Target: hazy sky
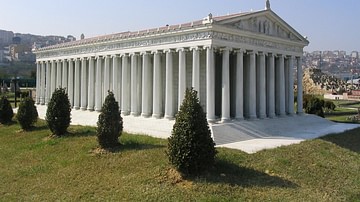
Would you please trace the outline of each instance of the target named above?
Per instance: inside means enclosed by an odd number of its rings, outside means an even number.
[[[211,13],[215,16],[247,11],[264,9],[266,0],[126,0],[52,0],[0,0],[0,29],[10,30],[15,32],[45,35],[59,35],[63,36],[74,35],[77,39],[83,33],[88,37],[125,31],[134,31],[174,24],[183,23],[201,19]],[[271,9],[301,34],[308,37],[310,45],[304,49],[308,51],[319,50],[335,50],[339,49],[348,51],[355,50],[360,51],[360,0],[271,0]]]

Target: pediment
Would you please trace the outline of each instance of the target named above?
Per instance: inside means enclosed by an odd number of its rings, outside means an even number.
[[[308,44],[309,42],[301,35],[271,10],[263,10],[265,11],[254,12],[242,15],[231,17],[227,19],[224,19],[217,21],[218,24],[235,29],[245,31],[252,32],[257,34],[261,34],[293,41],[302,42]]]

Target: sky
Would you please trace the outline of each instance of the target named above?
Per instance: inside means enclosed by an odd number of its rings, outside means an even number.
[[[265,8],[265,0],[125,0],[10,0],[0,0],[0,29],[12,31],[16,33],[28,33],[42,35],[58,35],[63,36],[72,35],[79,39],[82,32],[86,38],[100,35],[116,33],[126,31],[135,31],[175,24],[189,22],[201,19],[211,13],[215,16],[243,12],[261,10]],[[302,35],[307,37],[310,42],[309,46],[304,51],[327,50],[344,50],[348,52],[355,50],[360,51],[360,0],[270,0],[272,10]]]

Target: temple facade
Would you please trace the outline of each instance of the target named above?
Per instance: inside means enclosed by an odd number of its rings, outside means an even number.
[[[42,48],[35,50],[37,67],[36,104],[46,105],[55,89],[59,87],[66,88],[71,105],[76,110],[100,111],[108,90],[113,91],[119,104],[123,116],[139,116],[160,119],[174,119],[184,97],[185,89],[191,87],[198,91],[198,95],[209,122],[249,119],[259,119],[281,117],[302,113],[302,62],[303,49],[309,42],[275,13],[270,8],[268,2],[264,10],[215,17],[210,14],[204,19],[177,25],[173,25],[133,32],[126,32],[84,39]],[[297,110],[294,106],[294,76],[297,77]]]

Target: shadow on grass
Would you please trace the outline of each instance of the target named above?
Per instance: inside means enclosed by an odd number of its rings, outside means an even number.
[[[49,129],[47,125],[42,125],[40,126],[34,126],[29,129],[29,133],[30,132],[36,131],[34,132],[38,131],[47,130]]]
[[[266,173],[260,172],[251,168],[241,167],[235,164],[222,160],[217,160],[214,169],[206,175],[202,177],[205,181],[215,183],[232,185],[233,186],[235,185],[243,187],[273,187],[292,188],[296,188],[300,186],[288,180],[286,180],[276,176],[272,176]]]
[[[320,139],[333,143],[343,148],[348,149],[354,152],[359,153],[360,153],[360,145],[359,147],[360,141],[360,128],[356,128],[339,134],[333,134],[322,137]]]

